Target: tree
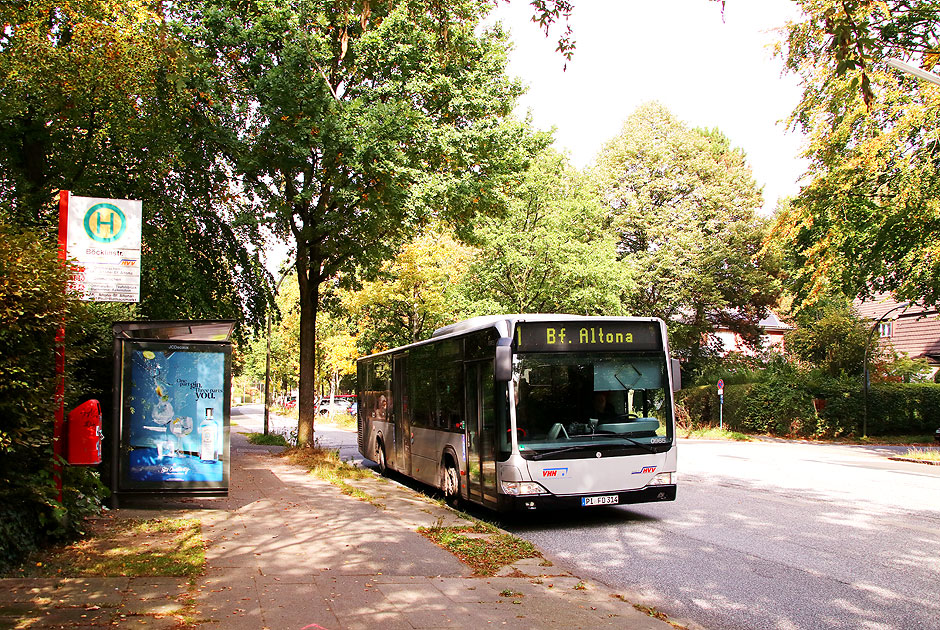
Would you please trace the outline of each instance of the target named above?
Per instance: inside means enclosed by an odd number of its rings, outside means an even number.
[[[393,259],[384,264],[376,280],[364,282],[358,291],[344,292],[341,303],[354,320],[361,350],[366,354],[408,344],[429,337],[434,330],[455,321],[459,310],[458,286],[465,275],[474,252],[472,248],[458,242],[444,230],[439,227],[429,229],[405,245]]]
[[[551,150],[545,150],[538,156],[513,194],[508,215],[481,220],[474,232],[473,242],[478,245],[478,253],[464,281],[468,315],[504,313],[528,313],[621,314],[621,293],[629,289],[630,281],[616,264],[616,238],[607,231],[603,209],[589,197],[578,173],[568,165],[564,157]]]
[[[936,66],[940,58],[937,47],[940,21],[940,6],[933,0],[853,0],[849,2],[838,0],[809,1],[799,0],[806,19],[789,26],[789,43],[801,48],[808,45],[807,51],[836,76],[849,79],[849,91],[858,96],[869,106],[877,96],[872,81],[873,73],[884,67],[883,61],[890,57],[900,57],[906,60],[916,57],[920,58],[921,66],[928,70]]]
[[[935,168],[940,146],[940,90],[887,67],[885,60],[893,56],[931,68],[939,61],[936,46],[940,17],[940,4],[933,2],[826,2],[801,2],[807,18],[788,27],[787,39],[781,48],[789,69],[801,77],[805,86],[802,99],[791,117],[791,123],[808,134],[811,182],[778,218],[775,235],[791,244],[791,264],[797,271],[794,286],[799,303],[810,304],[832,284],[848,294],[866,297],[876,292],[890,291],[900,300],[915,299],[926,304],[940,304],[940,179]]]
[[[342,377],[356,375],[356,359],[358,355],[356,338],[343,329],[324,336],[319,342],[321,353],[323,358],[322,363],[328,386],[329,398],[332,404],[336,394],[339,391]]]
[[[173,25],[160,10],[164,3],[104,0],[65,3],[48,0],[29,0],[0,6],[3,28],[0,38],[0,213],[10,224],[37,228],[54,242],[57,220],[56,191],[66,189],[81,195],[143,200],[144,216],[140,316],[173,319],[205,317],[237,319],[241,331],[262,321],[269,282],[259,260],[260,235],[249,226],[236,224],[222,148],[228,141],[217,122],[224,110],[207,95],[198,56],[173,34]]]
[[[829,377],[861,377],[866,350],[870,337],[870,326],[854,312],[849,301],[842,296],[830,296],[820,301],[812,307],[803,310],[796,319],[796,326],[786,336],[786,345],[788,353],[806,367],[817,369]],[[881,366],[885,362],[880,344],[875,340],[869,349],[868,356],[872,372],[882,372]]]
[[[495,212],[505,207],[504,185],[524,166],[531,138],[526,126],[509,117],[520,86],[505,76],[506,42],[502,31],[474,32],[486,3],[470,0],[453,0],[430,11],[423,3],[349,3],[326,0],[253,0],[236,5],[209,0],[201,3],[189,37],[210,49],[224,83],[218,90],[237,95],[241,146],[237,168],[247,196],[283,237],[291,236],[296,244],[296,267],[300,292],[300,375],[298,443],[313,442],[314,348],[320,284],[351,268],[375,269],[433,213],[458,224],[478,212]]]
[[[762,199],[741,150],[732,148],[728,139],[718,131],[689,129],[660,104],[650,103],[639,107],[625,122],[621,134],[606,145],[598,157],[594,173],[596,193],[604,202],[612,230],[617,236],[620,260],[636,288],[626,296],[625,305],[631,315],[660,317],[670,324],[673,347],[688,359],[693,370],[711,352],[717,351],[714,324],[722,324],[755,344],[759,334],[757,324],[775,302],[778,294],[773,260],[760,255],[765,226],[754,214]]]

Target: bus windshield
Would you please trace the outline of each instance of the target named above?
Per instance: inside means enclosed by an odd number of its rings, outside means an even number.
[[[673,442],[673,423],[666,361],[663,355],[551,353],[533,353],[515,355],[513,377],[515,393],[517,435],[520,453],[525,457],[535,457],[547,451],[569,452],[574,456],[581,446],[594,452],[597,447],[625,448],[638,452],[653,452],[663,450]]]

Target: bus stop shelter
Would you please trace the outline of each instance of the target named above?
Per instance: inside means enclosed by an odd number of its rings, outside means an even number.
[[[121,498],[136,495],[228,495],[230,469],[231,339],[234,321],[142,321],[114,323],[114,409],[111,431],[111,506],[118,507]]]

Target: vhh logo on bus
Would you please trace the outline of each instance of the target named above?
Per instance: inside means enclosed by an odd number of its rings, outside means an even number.
[[[550,469],[543,469],[543,477],[549,477],[554,478],[561,477],[565,477],[569,468],[554,468]]]

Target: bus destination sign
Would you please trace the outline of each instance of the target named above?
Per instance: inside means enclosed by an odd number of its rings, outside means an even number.
[[[515,344],[517,352],[621,351],[639,351],[662,350],[658,324],[651,322],[607,321],[573,320],[553,322],[519,322],[516,326]]]

